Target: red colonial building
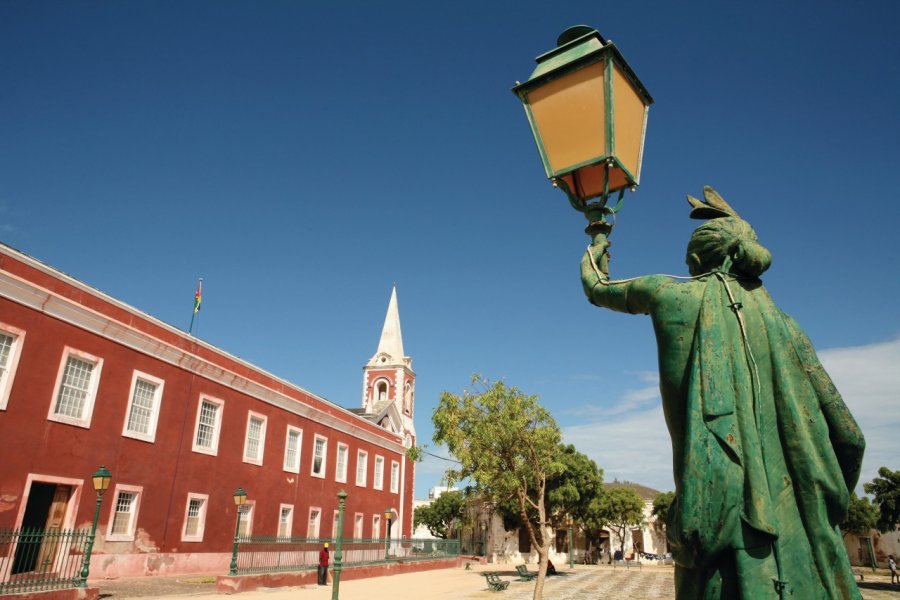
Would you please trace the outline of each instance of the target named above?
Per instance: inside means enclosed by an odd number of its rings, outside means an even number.
[[[350,411],[197,339],[13,249],[0,244],[0,441],[0,530],[26,527],[71,529],[91,526],[96,500],[91,474],[104,464],[114,476],[102,503],[90,578],[190,573],[227,573],[237,513],[232,496],[237,487],[246,488],[249,500],[240,514],[240,529],[246,534],[331,538],[337,535],[337,491],[348,492],[342,537],[377,538],[385,537],[384,509],[392,509],[391,538],[411,536],[414,467],[404,452],[416,441],[413,420],[415,374],[404,352],[394,289],[377,352],[364,368],[362,408]],[[23,557],[12,573],[34,570]]]

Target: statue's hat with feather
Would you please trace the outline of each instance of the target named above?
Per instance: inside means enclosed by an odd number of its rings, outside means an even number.
[[[690,214],[690,218],[705,220],[726,217],[733,217],[740,218],[734,209],[711,187],[707,185],[703,189],[705,202],[687,194],[687,201],[693,208]]]

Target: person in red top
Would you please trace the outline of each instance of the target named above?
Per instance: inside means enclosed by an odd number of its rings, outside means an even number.
[[[329,549],[328,551],[329,544],[326,542],[321,550],[319,554],[318,573],[318,585],[327,585],[327,573],[329,562]]]

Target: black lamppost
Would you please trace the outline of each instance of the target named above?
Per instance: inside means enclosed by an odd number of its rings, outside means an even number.
[[[108,488],[111,480],[111,473],[105,466],[101,465],[97,471],[92,476],[92,484],[97,496],[96,506],[91,531],[85,551],[82,569],[78,586],[83,588],[87,586],[87,579],[89,574],[90,560],[94,543],[102,501],[102,497],[104,493]]]
[[[247,502],[247,493],[242,487],[238,487],[232,496],[237,509],[236,522],[232,556],[229,575],[233,576],[237,575],[237,558],[239,543],[238,544],[241,512],[241,507]]]
[[[392,510],[388,507],[384,512],[384,517],[386,521],[386,527],[385,550],[385,560],[388,560],[389,556],[390,543],[392,520]]]

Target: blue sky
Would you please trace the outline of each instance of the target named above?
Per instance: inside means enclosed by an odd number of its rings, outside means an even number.
[[[764,280],[776,302],[805,328],[869,439],[862,479],[870,480],[879,466],[899,467],[900,330],[896,230],[900,212],[894,177],[900,156],[899,4],[891,0],[864,2],[566,2],[316,2],[312,1],[68,2],[0,1],[0,240],[161,319],[187,329],[197,277],[204,277],[204,304],[194,331],[202,339],[346,407],[360,405],[361,367],[375,352],[392,284],[396,282],[406,350],[417,373],[417,426],[420,443],[431,441],[430,415],[442,390],[461,392],[475,372],[540,396],[572,443],[603,467],[607,476],[671,490],[671,456],[657,391],[655,343],[649,319],[597,310],[583,298],[578,272],[587,239],[582,218],[546,180],[522,109],[509,87],[530,75],[536,56],[552,48],[562,29],[587,23],[615,41],[656,100],[650,111],[641,186],[626,202],[613,235],[613,277],[658,273],[685,274],[684,249],[693,226],[684,197],[712,184],[754,227],[775,258]],[[428,460],[417,469],[417,497],[440,481],[441,461]]]

